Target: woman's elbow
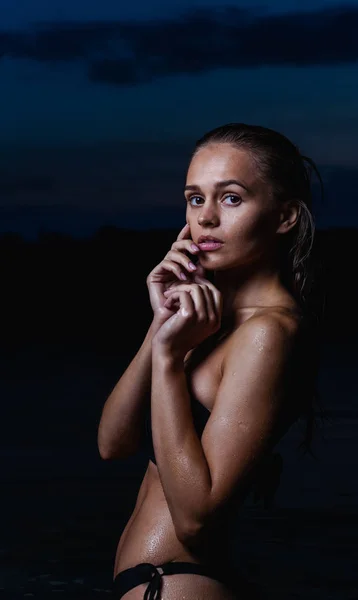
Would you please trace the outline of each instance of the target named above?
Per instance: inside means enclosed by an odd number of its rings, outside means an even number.
[[[118,447],[118,443],[116,444],[113,443],[114,440],[109,436],[102,424],[101,422],[98,429],[97,438],[97,445],[100,456],[103,460],[109,460],[117,458],[119,448]]]
[[[98,430],[97,437],[97,445],[100,456],[102,459],[107,460],[113,458],[113,449],[112,449],[110,444],[108,444],[108,440],[106,440],[106,436],[103,435],[103,432],[100,425]]]
[[[97,444],[100,456],[104,460],[123,459],[128,457],[134,454],[138,449],[138,445],[132,444],[111,445],[99,439]]]
[[[176,524],[175,529],[177,538],[184,546],[189,547],[194,547],[199,544],[203,536],[204,528],[203,526],[197,523],[189,522],[184,523]]]
[[[100,456],[102,459],[107,460],[113,458],[113,449],[102,439],[101,438],[100,433],[97,438],[97,445]]]
[[[217,510],[215,510],[210,507],[206,507],[204,511],[200,514],[197,511],[195,515],[183,517],[174,522],[175,529],[178,540],[185,546],[194,548],[197,546],[203,546],[216,536],[217,532],[218,517],[220,518]]]
[[[102,445],[98,444],[98,448],[100,456],[103,460],[109,460],[115,458],[114,454],[113,453],[109,448]]]

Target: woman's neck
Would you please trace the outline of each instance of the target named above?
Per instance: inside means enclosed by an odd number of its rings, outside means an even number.
[[[269,265],[264,269],[260,268],[260,270],[255,272],[252,268],[248,269],[239,268],[214,272],[214,284],[221,293],[223,300],[223,306],[222,317],[226,319],[232,319],[236,316],[239,317],[243,309],[268,306],[273,305],[279,300],[280,292],[282,298],[282,284],[277,266],[273,267]]]

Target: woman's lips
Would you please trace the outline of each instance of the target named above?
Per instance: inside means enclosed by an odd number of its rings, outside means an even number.
[[[213,251],[218,249],[222,247],[224,243],[220,242],[213,241],[207,240],[209,241],[202,242],[197,244],[201,251]]]

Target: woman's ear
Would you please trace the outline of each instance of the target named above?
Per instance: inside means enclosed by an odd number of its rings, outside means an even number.
[[[293,228],[296,224],[298,220],[300,213],[300,207],[298,202],[294,200],[290,200],[285,203],[282,208],[280,214],[280,223],[276,233],[286,233]]]

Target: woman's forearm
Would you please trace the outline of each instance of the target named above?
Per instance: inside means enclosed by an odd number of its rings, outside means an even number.
[[[152,340],[159,328],[154,319],[139,350],[117,383],[106,401],[102,413],[98,431],[98,447],[102,458],[106,459],[126,456],[132,453],[138,446],[142,432],[145,406],[150,401],[152,354]]]
[[[205,506],[211,490],[211,481],[209,468],[198,436],[195,429],[191,410],[190,401],[183,361],[171,357],[162,352],[159,347],[153,344],[151,399],[152,431],[156,460],[164,493],[171,513],[178,538],[183,541],[195,536],[202,524],[202,518],[205,513]]]

